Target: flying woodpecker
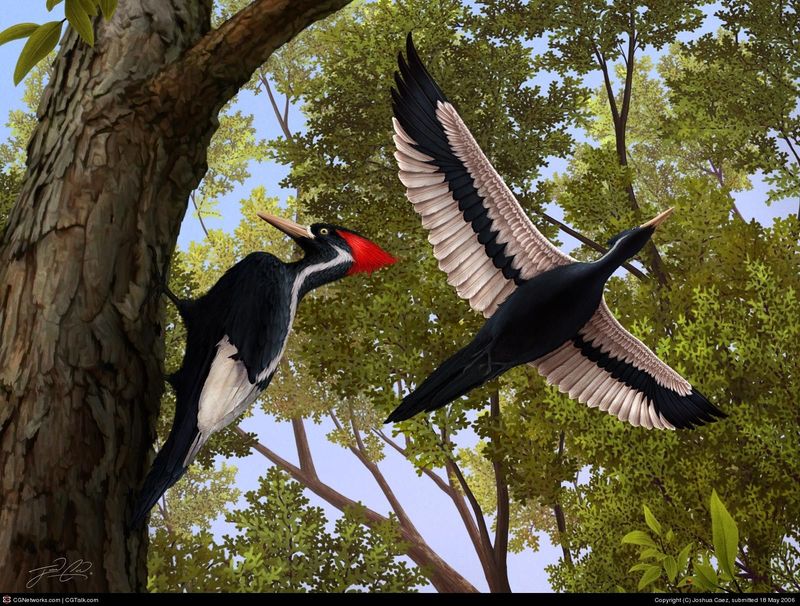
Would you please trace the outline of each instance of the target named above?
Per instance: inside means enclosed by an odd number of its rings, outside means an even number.
[[[141,490],[132,518],[131,527],[138,527],[162,494],[182,476],[212,434],[227,426],[246,410],[269,384],[281,360],[300,300],[313,289],[359,272],[370,273],[396,260],[377,245],[355,232],[339,226],[319,223],[306,227],[287,219],[259,212],[259,217],[290,236],[306,253],[300,260],[287,264],[267,252],[251,253],[227,271],[205,295],[195,300],[172,299],[178,307],[187,331],[185,355],[180,369],[169,379],[176,392],[176,411],[170,435],[157,456]]]
[[[558,250],[536,228],[484,154],[456,110],[423,65],[408,34],[406,60],[401,53],[393,96],[395,157],[399,166],[399,178],[407,189],[407,197],[421,218],[439,265],[461,297],[488,319],[472,341],[442,364],[394,409],[386,422],[405,420],[420,412],[438,409],[517,365],[530,364],[572,398],[613,415],[633,425],[660,429],[691,428],[725,416],[692,385],[619,324],[603,300],[606,279],[624,262],[639,252],[672,209],[611,239],[609,252],[593,263],[581,263]]]

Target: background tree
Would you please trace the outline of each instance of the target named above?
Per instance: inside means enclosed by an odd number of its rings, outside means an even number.
[[[310,506],[301,486],[275,467],[269,469],[261,479],[258,489],[245,494],[246,508],[232,509],[240,493],[233,487],[235,469],[224,465],[217,470],[194,466],[157,507],[150,522],[154,533],[148,555],[148,590],[158,592],[238,591],[255,592],[280,592],[411,591],[425,579],[397,557],[404,547],[392,520],[371,529],[366,527],[359,507],[350,508],[331,528],[321,508]],[[210,523],[224,509],[236,533],[216,539],[210,531]]]
[[[789,476],[796,476],[797,419],[791,396],[797,373],[791,362],[796,348],[797,246],[794,219],[782,219],[767,227],[743,221],[735,214],[733,193],[749,187],[748,176],[757,164],[723,154],[739,144],[680,127],[698,115],[702,100],[687,114],[688,98],[665,86],[642,53],[662,50],[702,22],[702,3],[592,5],[583,13],[571,3],[488,2],[480,14],[463,14],[456,3],[376,3],[366,6],[357,28],[344,26],[318,34],[326,48],[301,93],[308,130],[280,144],[279,157],[293,168],[288,182],[305,192],[304,201],[313,214],[357,221],[406,259],[370,298],[354,290],[335,293],[335,306],[320,298],[298,322],[298,332],[326,324],[332,338],[311,340],[304,351],[320,368],[348,368],[341,374],[318,373],[333,392],[354,400],[366,392],[373,405],[389,412],[399,392],[420,379],[480,321],[457,300],[436,268],[396,179],[385,94],[404,32],[412,30],[427,62],[494,162],[536,220],[543,201],[555,198],[571,227],[595,244],[673,204],[679,211],[641,260],[649,279],[616,278],[607,298],[628,327],[688,376],[697,377],[701,388],[732,415],[728,421],[694,433],[642,432],[569,401],[523,368],[445,411],[403,424],[402,452],[424,473],[440,466],[464,491],[476,525],[476,549],[492,590],[503,589],[506,536],[521,543],[532,527],[549,532],[564,551],[561,561],[549,570],[554,588],[572,591],[633,589],[627,570],[635,560],[608,528],[624,528],[646,502],[687,541],[706,532],[696,512],[714,487],[743,522],[741,530],[756,588],[769,588],[769,560],[797,534],[798,504]],[[539,185],[534,180],[547,157],[569,151],[568,125],[579,118],[587,133],[563,176]],[[452,446],[468,426],[486,441],[480,449],[490,466]],[[571,76],[595,70],[601,75],[601,89],[592,100]],[[676,47],[661,69],[671,77],[687,67],[687,48]],[[556,73],[547,95],[539,96],[530,82],[538,66]],[[537,58],[519,40],[545,35],[550,49]],[[742,117],[745,132],[764,131],[752,111]],[[373,50],[355,65],[350,57],[363,46]],[[494,538],[483,525],[488,511],[494,512]],[[373,327],[362,321],[380,315],[389,320]],[[710,164],[726,167],[722,183]],[[474,36],[459,36],[459,28],[469,28]],[[589,248],[575,251],[577,257],[589,257]],[[753,448],[772,455],[755,457]]]

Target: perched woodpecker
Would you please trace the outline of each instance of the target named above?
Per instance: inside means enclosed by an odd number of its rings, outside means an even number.
[[[405,420],[420,412],[438,409],[517,365],[530,364],[569,397],[607,412],[635,426],[660,429],[691,428],[725,416],[697,390],[618,323],[603,300],[604,284],[617,268],[640,251],[672,209],[611,239],[609,252],[594,263],[579,262],[558,250],[536,229],[474,139],[464,122],[421,62],[409,34],[407,42],[407,62],[400,53],[393,95],[395,156],[408,198],[421,218],[438,263],[460,296],[488,319],[472,341],[443,363],[392,411],[386,422]]]
[[[395,262],[394,258],[376,244],[352,231],[335,225],[317,224],[305,227],[287,219],[259,212],[259,217],[290,236],[304,251],[304,257],[295,262],[285,263],[267,252],[252,253],[230,268],[206,294],[195,300],[174,299],[185,324],[187,333],[185,353],[181,367],[170,379],[176,394],[176,411],[172,429],[142,487],[132,519],[132,526],[137,528],[162,494],[182,476],[211,435],[228,425],[247,409],[269,384],[280,362],[300,300],[311,290],[358,272],[370,272]]]

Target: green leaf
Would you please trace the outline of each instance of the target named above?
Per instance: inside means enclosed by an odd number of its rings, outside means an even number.
[[[652,583],[661,576],[661,567],[654,565],[644,572],[638,584],[638,589],[640,590],[644,588],[648,585]]]
[[[630,568],[628,572],[633,572],[646,570],[650,569],[653,565],[653,564],[641,562],[641,563],[636,564]]]
[[[624,544],[632,544],[655,548],[657,547],[651,537],[647,533],[637,530],[630,532],[623,537],[622,542]]]
[[[70,24],[78,33],[83,40],[92,47],[94,43],[94,33],[91,20],[81,4],[80,0],[65,0],[65,15]]]
[[[648,506],[644,505],[643,507],[644,511],[645,519],[648,526],[657,536],[661,536],[661,525],[652,513]]]
[[[47,10],[50,11],[57,5],[61,3],[64,0],[47,0],[46,5]]]
[[[694,568],[697,573],[695,577],[696,580],[701,587],[705,589],[718,589],[718,579],[716,571],[709,564],[702,562],[696,562]]]
[[[0,45],[4,44],[10,41],[30,36],[39,26],[34,23],[23,23],[14,25],[0,32]]]
[[[735,561],[738,550],[739,535],[737,525],[714,490],[712,491],[711,502],[712,534],[715,554],[722,570],[733,579],[735,568]]]
[[[86,13],[92,17],[97,15],[98,8],[96,3],[92,0],[78,0]]]
[[[683,571],[688,564],[690,552],[692,547],[692,543],[689,543],[683,548],[677,557],[677,565],[678,571]]]
[[[14,75],[14,82],[16,86],[34,66],[51,52],[57,44],[60,38],[62,21],[53,21],[41,25],[31,34],[22,51],[15,68]]]
[[[99,2],[100,8],[105,19],[110,20],[114,13],[117,7],[118,0],[100,0]]]
[[[674,557],[668,554],[663,560],[662,564],[670,582],[674,582],[677,575],[678,569],[676,561]]]
[[[666,534],[665,536],[665,540],[667,543],[671,543],[674,539],[675,536],[673,531],[671,530],[673,529],[669,529]]]
[[[650,548],[642,551],[640,555],[640,559],[642,560],[650,558],[653,558],[659,561],[663,560],[667,556],[657,548]]]

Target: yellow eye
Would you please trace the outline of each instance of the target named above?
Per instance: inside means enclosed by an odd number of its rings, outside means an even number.
[[[329,233],[329,229],[324,227],[320,229],[320,235],[328,235]]]

